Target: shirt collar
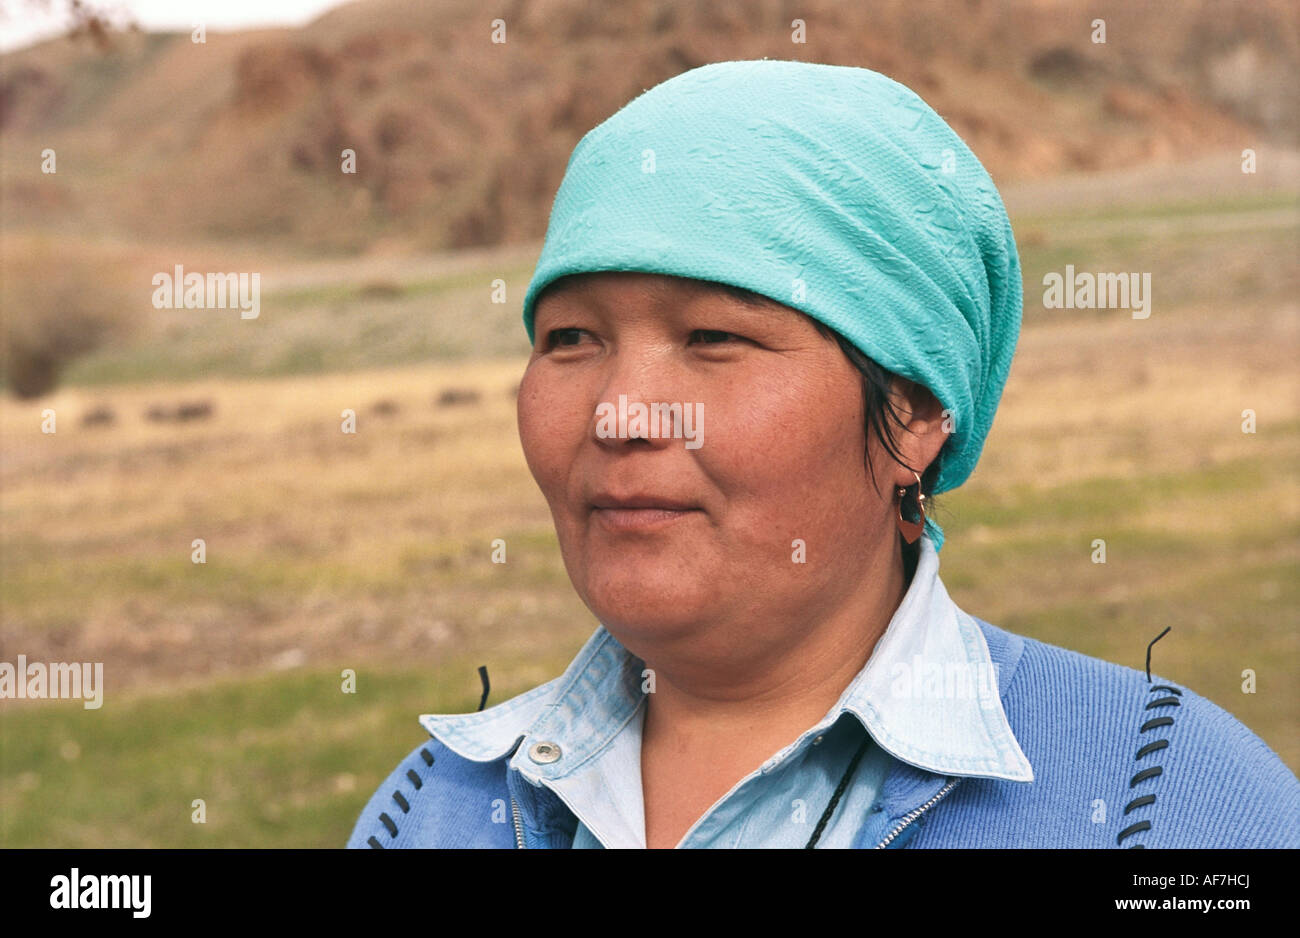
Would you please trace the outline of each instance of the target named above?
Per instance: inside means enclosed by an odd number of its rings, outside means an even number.
[[[1000,676],[978,623],[952,601],[938,575],[938,554],[928,537],[922,537],[918,565],[908,590],[868,661],[814,731],[830,726],[845,712],[853,713],[882,748],[903,762],[944,775],[985,777],[1030,782],[1034,774],[1010,727],[1000,699]],[[521,744],[564,739],[564,757],[551,765],[516,762],[538,778],[568,775],[596,756],[637,712],[642,701],[643,664],[600,625],[560,677],[476,714],[420,716],[421,725],[434,737],[467,760],[486,762],[506,757]]]

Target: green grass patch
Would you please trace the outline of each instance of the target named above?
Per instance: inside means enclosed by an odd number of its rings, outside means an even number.
[[[100,710],[85,710],[79,701],[7,704],[0,733],[0,847],[342,847],[365,801],[400,760],[427,737],[415,719],[422,712],[467,712],[478,708],[478,679],[474,663],[448,660],[426,673],[358,667],[355,694],[342,693],[340,672],[312,670],[215,683],[202,689],[116,698],[109,684]],[[528,689],[494,672],[493,703]],[[206,823],[193,823],[196,798],[205,801]]]

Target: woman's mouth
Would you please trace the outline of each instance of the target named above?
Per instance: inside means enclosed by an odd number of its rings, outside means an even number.
[[[591,505],[593,520],[613,532],[647,532],[662,529],[702,511],[702,509],[684,502],[656,496],[632,496],[620,497],[609,495],[600,495],[593,499]]]

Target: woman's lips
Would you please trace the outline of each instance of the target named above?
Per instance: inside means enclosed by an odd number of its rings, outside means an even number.
[[[596,522],[613,531],[628,532],[652,531],[667,527],[703,510],[683,501],[657,496],[627,496],[599,495],[591,501],[592,515]]]
[[[606,507],[593,507],[592,516],[600,524],[611,530],[621,532],[642,532],[656,530],[667,527],[692,515],[698,513],[701,509],[673,509],[652,507],[640,508]]]

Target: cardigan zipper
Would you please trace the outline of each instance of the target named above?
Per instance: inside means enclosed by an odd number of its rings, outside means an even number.
[[[898,837],[901,832],[915,821],[927,810],[948,794],[959,782],[960,778],[954,778],[947,783],[937,794],[924,804],[908,813],[892,831],[878,844],[875,849],[885,848]]]
[[[958,783],[961,779],[952,779],[934,797],[918,808],[908,813],[892,831],[877,845],[875,849],[886,848],[907,827],[915,821],[927,810],[948,794]],[[512,795],[511,800],[512,816],[516,839],[517,849],[526,849],[522,828],[522,824],[516,802]]]
[[[522,849],[526,847],[523,833],[522,824],[515,799],[512,795],[511,800],[512,816],[517,845],[517,849]]]

